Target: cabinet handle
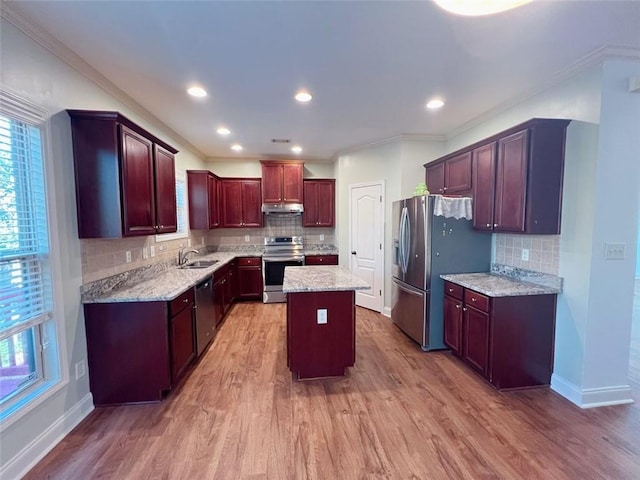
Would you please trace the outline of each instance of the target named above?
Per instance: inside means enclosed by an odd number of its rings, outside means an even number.
[[[446,191],[447,189],[447,187],[445,187],[444,186],[443,191]]]
[[[461,305],[457,304],[454,306],[458,309],[462,308],[461,307]]]
[[[183,303],[188,303],[189,300],[187,299],[183,299]]]
[[[493,225],[494,229],[496,227],[498,227],[498,225],[499,224],[495,223]]]
[[[449,288],[449,292],[452,293],[453,291],[453,289],[451,288]]]
[[[158,227],[162,228],[165,226],[161,225]]]
[[[476,298],[472,298],[472,302],[476,302]]]
[[[486,227],[489,227],[490,229],[491,225],[489,222],[487,225],[486,223]]]
[[[466,312],[467,310],[467,308],[463,308],[463,311]]]

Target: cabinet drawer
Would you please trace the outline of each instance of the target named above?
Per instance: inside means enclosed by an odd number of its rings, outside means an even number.
[[[194,289],[192,288],[183,293],[173,300],[169,301],[169,314],[171,318],[176,315],[180,312],[186,307],[194,302]]]
[[[237,259],[237,265],[240,266],[260,266],[261,264],[261,258],[259,257],[242,257]]]
[[[310,255],[305,257],[305,265],[338,265],[338,255]]]
[[[464,301],[467,306],[471,306],[477,309],[485,312],[489,312],[489,299],[488,297],[478,293],[471,290],[465,290],[464,297]]]
[[[446,281],[444,283],[444,290],[445,294],[453,297],[459,300],[463,300],[463,287],[459,285]]]

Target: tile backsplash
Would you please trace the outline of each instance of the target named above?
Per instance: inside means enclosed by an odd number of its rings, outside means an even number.
[[[85,284],[147,265],[177,258],[179,247],[198,249],[208,246],[215,247],[232,245],[249,247],[263,245],[264,236],[304,236],[305,245],[335,244],[335,230],[331,228],[303,228],[300,216],[286,217],[265,216],[265,226],[261,228],[247,228],[239,229],[233,228],[204,231],[192,230],[188,238],[165,241],[156,241],[156,236],[150,236],[119,239],[81,239],[81,250],[83,284]],[[131,261],[127,263],[127,250],[131,255]],[[153,246],[155,256],[151,256]],[[146,250],[147,259],[143,254]]]
[[[559,235],[528,235],[506,234],[495,234],[494,241],[495,248],[493,261],[496,263],[555,275],[559,275]],[[528,250],[528,260],[523,260],[523,250]]]

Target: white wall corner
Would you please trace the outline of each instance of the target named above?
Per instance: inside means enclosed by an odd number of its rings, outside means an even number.
[[[559,376],[554,373],[551,378],[551,389],[567,399],[579,407],[585,409],[606,406],[629,404],[634,402],[631,389],[629,385],[621,385],[587,389],[583,389]]]
[[[78,402],[78,403],[68,410],[50,426],[24,448],[13,458],[0,468],[0,478],[7,479],[16,479],[21,478],[41,460],[49,452],[94,409],[92,394],[89,393]]]
[[[384,306],[383,309],[382,314],[387,317],[390,318],[391,316],[391,308],[388,306]]]

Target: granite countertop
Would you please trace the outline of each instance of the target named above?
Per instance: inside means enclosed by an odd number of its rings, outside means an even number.
[[[561,288],[524,281],[495,273],[464,273],[460,274],[445,274],[439,276],[443,279],[491,297],[524,296],[531,295],[557,294],[562,292]]]
[[[338,249],[332,246],[316,245],[310,245],[304,248],[304,255],[338,255],[339,253]]]
[[[331,291],[360,290],[366,290],[371,288],[367,283],[352,274],[347,268],[339,266],[287,266],[284,271],[283,292],[288,293]]]

